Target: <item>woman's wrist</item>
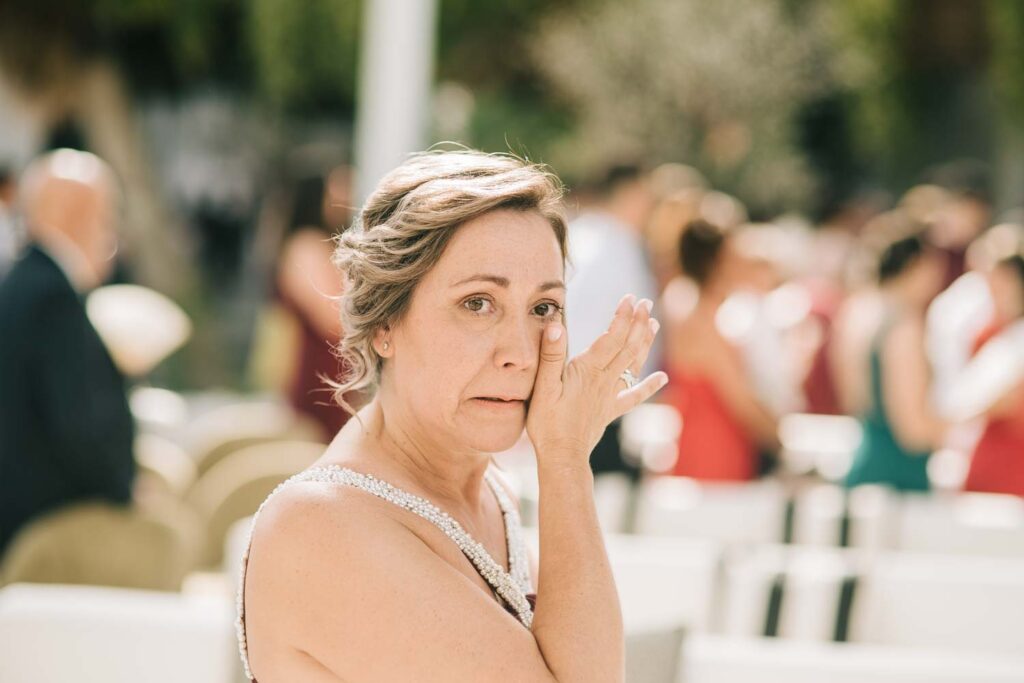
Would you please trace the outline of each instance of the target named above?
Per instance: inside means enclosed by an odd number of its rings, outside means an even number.
[[[542,480],[554,478],[561,479],[578,479],[582,477],[592,480],[593,475],[589,462],[588,454],[578,450],[571,451],[555,451],[539,453],[537,458],[538,478]]]

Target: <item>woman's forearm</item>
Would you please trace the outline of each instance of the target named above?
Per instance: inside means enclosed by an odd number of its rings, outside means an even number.
[[[620,682],[624,680],[624,641],[621,610],[596,511],[593,493],[593,477],[586,458],[572,458],[573,464],[545,465],[546,458],[541,457],[539,469],[539,515],[540,553],[537,607],[533,624],[533,633],[550,670],[559,683]]]

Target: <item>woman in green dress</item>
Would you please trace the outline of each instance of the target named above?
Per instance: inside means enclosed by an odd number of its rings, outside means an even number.
[[[878,314],[868,335],[867,356],[868,384],[864,388],[864,401],[861,412],[863,438],[845,482],[848,487],[870,483],[883,484],[902,491],[925,491],[929,489],[927,465],[929,455],[942,442],[947,426],[935,413],[930,404],[930,371],[925,351],[924,314],[928,304],[940,290],[943,268],[941,255],[929,246],[920,233],[890,240],[881,251],[877,267],[878,290]]]

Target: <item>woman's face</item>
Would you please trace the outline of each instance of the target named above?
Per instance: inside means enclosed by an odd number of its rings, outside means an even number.
[[[392,352],[385,364],[383,380],[401,414],[438,443],[485,452],[498,452],[512,447],[522,433],[537,370],[541,333],[548,322],[560,321],[565,299],[563,257],[552,226],[535,211],[497,210],[466,223],[457,230],[436,266],[416,286],[405,317],[390,333]]]

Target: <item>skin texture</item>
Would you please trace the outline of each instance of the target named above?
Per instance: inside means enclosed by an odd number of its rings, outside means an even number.
[[[449,513],[507,569],[508,561],[499,507],[482,478],[494,452],[510,448],[526,429],[536,449],[540,484],[540,564],[536,582],[539,603],[530,632],[498,604],[491,590],[450,539],[426,521],[357,489],[308,482],[287,487],[264,509],[253,539],[246,586],[246,612],[251,666],[260,683],[279,681],[623,681],[622,618],[596,515],[588,457],[606,425],[662,387],[667,377],[657,372],[629,391],[618,377],[627,366],[636,371],[644,361],[658,326],[649,316],[651,302],[624,298],[608,331],[568,365],[560,308],[564,303],[564,262],[550,225],[536,212],[493,211],[460,227],[439,262],[417,286],[404,319],[379,331],[374,346],[385,361],[378,395],[336,437],[318,464],[338,464],[371,474],[428,499]],[[486,396],[530,401],[498,405],[479,400]]]

